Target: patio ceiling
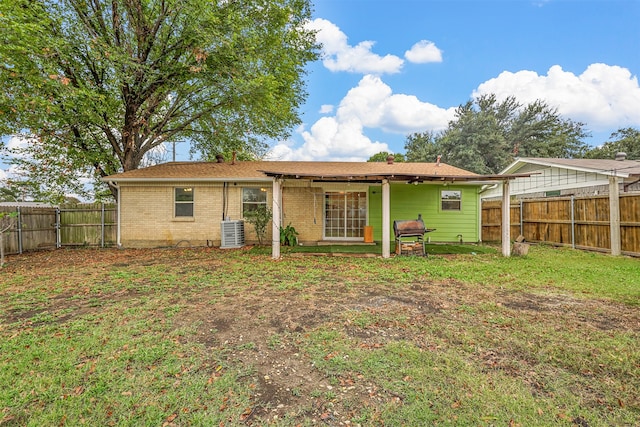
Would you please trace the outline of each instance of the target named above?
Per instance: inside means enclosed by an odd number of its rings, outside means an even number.
[[[463,182],[479,184],[485,184],[531,176],[532,173],[498,175],[494,174],[488,175],[445,175],[423,174],[405,174],[401,173],[383,174],[355,174],[333,173],[329,172],[325,173],[318,173],[290,172],[271,170],[261,170],[259,171],[270,177],[281,179],[306,179],[318,182],[351,182],[374,183],[380,183],[385,181],[417,183],[424,182]]]

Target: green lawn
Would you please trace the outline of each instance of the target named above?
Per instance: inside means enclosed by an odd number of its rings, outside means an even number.
[[[640,260],[534,245],[526,257],[503,258],[494,247],[466,246],[439,247],[427,257],[403,256],[389,259],[346,256],[300,256],[284,247],[282,260],[273,261],[267,248],[234,250],[198,249],[120,250],[77,249],[33,253],[10,257],[0,276],[0,426],[97,425],[210,426],[413,425],[546,426],[635,426],[640,418]]]
[[[382,255],[382,248],[380,243],[374,244],[364,244],[354,245],[344,244],[336,245],[314,245],[289,247],[285,246],[281,247],[281,254],[307,253],[312,254],[361,254]],[[468,244],[435,244],[427,243],[425,246],[426,255],[462,254],[495,254],[499,251],[494,247],[488,245]],[[271,254],[271,246],[253,247],[252,252],[258,254]],[[390,246],[391,253],[395,253],[395,243],[392,242]]]

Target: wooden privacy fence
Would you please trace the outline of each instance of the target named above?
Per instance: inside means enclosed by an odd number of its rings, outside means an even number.
[[[610,252],[611,248],[610,218],[609,214],[610,206],[608,196],[590,196],[588,197],[564,197],[524,200],[512,202],[510,212],[510,234],[514,238],[522,234],[526,240],[532,242],[544,242],[581,249]],[[640,257],[640,194],[624,194],[619,197],[620,213],[620,236],[622,253]],[[501,241],[501,223],[502,201],[487,201],[482,203],[482,241]]]
[[[5,254],[16,254],[32,250],[58,248],[65,246],[112,246],[116,244],[117,222],[117,210],[114,204],[79,204],[59,207],[0,207],[0,212],[17,212],[17,217],[13,222],[13,226],[4,234]]]

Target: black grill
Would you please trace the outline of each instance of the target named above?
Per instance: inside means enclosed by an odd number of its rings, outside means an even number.
[[[396,244],[396,254],[413,254],[426,256],[424,237],[426,233],[436,230],[426,228],[423,220],[420,214],[416,220],[395,220],[393,226]]]
[[[412,237],[423,236],[426,232],[426,228],[423,221],[420,216],[417,220],[397,220],[393,222],[394,233],[396,238],[401,237]]]

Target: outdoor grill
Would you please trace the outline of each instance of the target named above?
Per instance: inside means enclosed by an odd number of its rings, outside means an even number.
[[[424,236],[426,233],[436,230],[432,229],[426,228],[421,216],[421,213],[416,220],[395,220],[393,224],[396,246],[396,254],[412,254],[426,256]]]

